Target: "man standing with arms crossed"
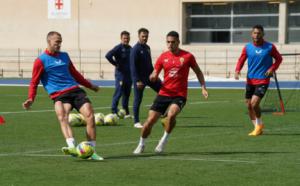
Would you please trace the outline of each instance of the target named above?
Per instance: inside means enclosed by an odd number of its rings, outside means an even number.
[[[207,100],[208,95],[203,74],[195,60],[194,56],[190,53],[179,48],[179,35],[176,31],[172,31],[167,34],[166,39],[168,51],[161,54],[157,61],[153,72],[150,77],[150,81],[154,82],[158,80],[158,76],[162,69],[164,70],[164,80],[162,86],[149,111],[147,120],[145,122],[142,129],[139,143],[133,153],[136,154],[140,154],[144,151],[146,138],[150,135],[153,126],[158,119],[167,111],[166,115],[165,126],[164,128],[165,130],[163,135],[155,149],[155,152],[159,153],[163,152],[166,143],[170,134],[175,126],[176,122],[176,118],[183,108],[186,102],[188,81],[189,69],[192,68],[196,75],[199,82],[200,82],[202,90],[202,94]]]
[[[241,55],[236,66],[235,73],[235,79],[239,80],[240,72],[247,58],[248,60],[248,67],[246,88],[246,92],[245,97],[249,116],[254,126],[254,130],[247,135],[251,136],[257,136],[262,134],[264,126],[263,122],[261,118],[261,114],[260,103],[266,92],[268,88],[270,82],[270,78],[277,69],[282,61],[282,57],[273,44],[268,42],[264,40],[264,31],[263,26],[259,25],[255,25],[252,29],[251,35],[253,42],[248,44],[244,47]],[[276,60],[273,64],[273,57]]]
[[[44,88],[47,92],[54,103],[54,108],[58,119],[60,123],[61,130],[66,140],[68,147],[63,147],[62,151],[67,155],[77,156],[75,138],[74,140],[72,128],[69,126],[68,118],[70,111],[74,108],[83,115],[87,124],[86,127],[86,135],[87,139],[93,148],[95,149],[96,143],[96,130],[94,118],[94,112],[90,101],[87,97],[85,91],[78,86],[80,84],[96,92],[99,90],[99,87],[86,80],[75,68],[68,54],[60,51],[62,40],[61,34],[55,31],[50,31],[47,36],[47,41],[48,45],[46,50],[35,60],[32,75],[32,77],[29,89],[28,99],[23,104],[23,108],[29,110],[34,101],[37,93],[37,87],[40,81],[42,82]],[[93,160],[104,160],[94,150],[94,154],[90,158]]]
[[[134,120],[134,127],[138,128],[142,128],[143,127],[140,122],[139,113],[140,106],[142,101],[143,95],[144,90],[147,85],[153,89],[154,91],[158,92],[161,86],[161,81],[158,79],[157,81],[153,81],[153,82],[149,80],[149,75],[152,73],[153,69],[152,60],[151,55],[150,48],[147,44],[149,34],[148,30],[144,28],[140,28],[138,31],[138,41],[134,46],[131,51],[130,58],[130,66],[131,72],[134,88],[134,100],[133,104]]]
[[[130,33],[126,31],[122,31],[124,32],[121,32],[121,43],[116,46],[111,50],[105,56],[110,63],[115,66],[115,91],[113,96],[112,105],[112,113],[118,114],[118,102],[122,95],[122,106],[123,108],[126,112],[125,118],[130,118],[128,104],[131,90],[132,80],[131,82],[130,65],[130,61],[129,57],[130,57],[131,46],[129,45],[130,37]]]

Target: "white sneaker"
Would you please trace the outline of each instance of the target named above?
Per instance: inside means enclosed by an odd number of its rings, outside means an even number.
[[[136,155],[143,153],[144,149],[145,149],[145,145],[141,145],[139,144],[133,152],[133,154],[137,154]]]
[[[139,122],[137,123],[135,123],[134,126],[136,128],[143,128],[143,125]]]
[[[130,119],[134,117],[132,116],[128,114],[129,115],[125,115],[124,118],[125,119]]]
[[[158,145],[156,146],[155,151],[157,153],[162,153],[164,149],[164,147],[166,143],[167,142],[163,142],[159,141]]]

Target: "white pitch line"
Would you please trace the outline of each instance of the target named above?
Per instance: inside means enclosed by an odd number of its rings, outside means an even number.
[[[70,156],[64,155],[50,154],[23,154],[23,156],[38,157],[68,157]]]
[[[200,158],[182,157],[150,157],[136,156],[137,159],[141,159],[160,160],[166,160],[185,161],[202,161],[213,162],[217,162],[236,163],[241,163],[254,164],[259,163],[255,161],[241,160],[223,159],[216,159]],[[66,155],[48,154],[25,154],[27,153],[23,154],[20,156],[37,157],[70,157]],[[116,159],[119,160],[131,160],[134,158],[123,158],[121,159]]]
[[[190,161],[204,161],[217,162],[221,162],[238,163],[245,163],[254,164],[258,162],[254,161],[240,160],[221,159],[215,159],[199,158],[187,158],[173,157],[175,158],[171,157],[149,157],[150,159],[159,160],[169,160]]]
[[[195,102],[191,102],[187,104],[192,104],[190,105],[195,104],[206,104],[219,103],[228,103],[232,101],[199,101]]]
[[[31,113],[35,113],[50,112],[54,112],[54,109],[49,109],[47,110],[38,110],[30,111],[32,110],[26,111],[22,111],[6,112],[0,112],[0,114],[16,114]],[[108,107],[94,107],[94,111],[95,110],[110,109],[112,107],[106,106]]]
[[[31,151],[20,152],[6,153],[0,154],[0,158],[2,156],[14,156],[26,154],[30,154],[46,152],[56,151],[60,151],[60,149],[56,149],[52,148],[53,149],[47,149]],[[109,147],[113,146],[126,145],[137,144],[138,142],[138,140],[134,141],[120,142],[115,143],[101,144],[98,143],[97,147]],[[173,137],[172,140],[177,140],[193,138],[204,137],[208,136],[219,135],[219,133],[209,133],[211,134],[197,135],[181,137]],[[152,139],[154,140],[149,140],[146,142],[150,143],[157,142],[160,140],[156,139],[157,140]],[[227,133],[222,133],[225,134],[230,134],[233,132],[229,132]]]
[[[26,111],[25,110],[21,111],[7,112],[0,112],[0,114],[4,114],[2,115],[9,114],[16,114],[33,113],[37,113],[50,112],[54,112],[54,109],[47,109],[45,110],[32,110],[34,111],[30,110]],[[187,104],[202,104],[219,103],[227,103],[231,101],[199,101],[197,102],[190,102]],[[104,107],[94,107],[94,110],[99,110],[108,109],[112,108],[110,106],[106,106]],[[152,105],[144,105],[144,107],[149,107]],[[128,106],[131,107],[133,106]]]

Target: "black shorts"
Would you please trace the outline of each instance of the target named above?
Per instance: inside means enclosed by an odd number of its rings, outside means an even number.
[[[162,115],[165,114],[166,110],[168,109],[169,105],[174,104],[178,105],[181,111],[184,106],[186,102],[186,98],[182,97],[172,97],[157,95],[157,96],[154,101],[150,109],[151,110],[158,112],[160,112]]]
[[[245,97],[247,99],[251,99],[253,95],[255,95],[261,98],[263,98],[268,88],[268,85],[266,84],[255,85],[251,85],[247,84],[246,86],[246,90]]]
[[[75,88],[77,89],[71,90],[71,91],[61,95],[53,99],[54,103],[58,101],[61,101],[63,103],[67,103],[71,104],[72,108],[74,108],[78,111],[85,103],[91,103],[91,102],[87,96],[85,91],[84,90],[80,88]]]

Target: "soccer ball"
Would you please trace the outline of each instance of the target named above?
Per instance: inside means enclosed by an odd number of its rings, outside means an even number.
[[[120,119],[124,119],[125,115],[126,115],[126,111],[124,109],[120,109],[117,114]]]
[[[99,125],[104,125],[104,119],[105,115],[102,113],[96,113],[95,115],[94,113],[95,123],[96,125],[101,126]]]
[[[75,113],[70,113],[68,119],[70,125],[73,126],[81,126],[83,123],[83,121],[81,117],[79,117],[81,116]]]
[[[83,159],[86,159],[90,157],[94,153],[94,149],[88,141],[85,141],[81,142],[81,143],[77,145],[76,149],[78,156],[79,157]]]
[[[115,114],[107,114],[104,118],[104,124],[107,125],[117,125],[118,119],[117,115]]]

